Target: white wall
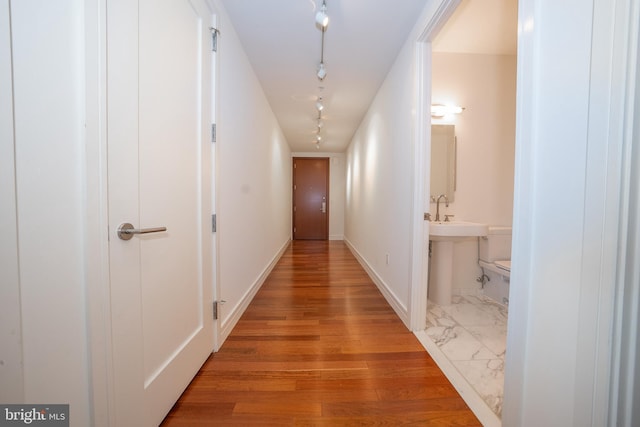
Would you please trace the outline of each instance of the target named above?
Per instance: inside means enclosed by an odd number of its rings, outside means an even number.
[[[235,323],[264,278],[266,273],[291,237],[291,152],[233,27],[221,3],[214,2],[218,13],[218,24],[220,32],[218,60],[217,141],[216,145],[217,167],[218,262],[219,299],[226,301],[221,310],[224,338]]]
[[[465,220],[490,224],[512,226],[515,141],[516,59],[516,55],[488,55],[453,53],[433,53],[432,72],[432,103],[437,104],[454,104],[466,108],[461,114],[441,119],[433,119],[433,123],[450,123],[455,125],[457,140],[457,186],[454,200],[444,212],[454,214],[456,220]],[[435,203],[431,203],[430,211],[435,218]],[[441,217],[444,208],[441,202]]]
[[[460,114],[432,120],[435,124],[446,123],[455,125],[457,140],[457,186],[454,199],[447,208],[443,200],[440,204],[440,217],[444,219],[444,214],[454,214],[454,220],[472,221],[494,225],[512,226],[515,141],[516,59],[516,55],[496,55],[453,53],[432,53],[432,104],[460,105],[466,109]],[[475,280],[482,272],[477,264],[478,250],[476,241],[458,242],[454,247],[454,264],[453,285],[454,293],[466,294],[480,291],[480,284]],[[434,219],[436,212],[436,203],[430,203],[430,211]]]
[[[329,240],[344,240],[345,191],[346,184],[345,175],[346,171],[345,166],[345,157],[344,153],[305,152],[293,152],[291,157],[318,157],[330,159],[330,178],[329,201]]]
[[[19,302],[14,293],[10,299],[0,299],[0,311],[14,313],[18,307],[22,321],[21,341],[14,336],[6,342],[3,330],[2,348],[16,352],[15,345],[21,346],[24,372],[23,395],[12,396],[26,403],[69,403],[73,425],[90,425],[90,394],[87,350],[88,346],[84,272],[85,259],[84,236],[84,89],[83,0],[56,2],[32,0],[11,3],[12,56],[3,56],[3,61],[13,61],[14,128],[8,118],[9,110],[2,108],[2,169],[11,168],[12,159],[3,156],[15,151],[15,188],[18,200],[12,198],[2,181],[2,249],[20,256],[9,263],[9,273],[2,271],[2,288],[19,289]],[[13,384],[2,381],[2,396],[12,395],[5,389]],[[7,39],[2,35],[2,50],[7,52]],[[7,87],[7,74],[2,74],[2,87]],[[3,14],[7,13],[7,1],[2,1]],[[20,366],[11,363],[7,368],[20,370]],[[11,92],[3,92],[3,104]],[[18,221],[10,224],[13,215]]]
[[[346,152],[346,194],[345,239],[368,267],[369,272],[386,292],[385,296],[408,325],[407,313],[409,305],[411,268],[413,183],[412,167],[413,163],[412,150],[414,131],[414,107],[413,42],[409,41],[403,48],[354,136]]]

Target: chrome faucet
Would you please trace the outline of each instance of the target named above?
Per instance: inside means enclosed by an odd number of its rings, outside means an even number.
[[[436,222],[441,220],[440,219],[439,210],[440,201],[443,197],[445,200],[445,206],[447,207],[449,206],[449,202],[447,196],[443,194],[441,194],[437,199],[436,203],[437,205],[435,220]]]

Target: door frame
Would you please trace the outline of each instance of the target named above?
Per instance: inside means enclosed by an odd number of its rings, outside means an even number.
[[[295,191],[294,187],[295,183],[295,160],[315,160],[322,159],[327,163],[326,186],[327,191],[326,194],[326,232],[323,240],[329,240],[330,232],[330,195],[331,173],[331,158],[328,156],[318,156],[314,157],[302,156],[292,157],[292,182],[291,186],[292,190],[292,217],[291,232],[292,240],[295,240],[295,220],[296,216],[295,207]]]
[[[583,254],[584,258],[603,255],[594,263],[586,262],[581,271],[586,272],[596,265],[598,274],[587,274],[578,311],[580,321],[578,354],[585,355],[576,363],[576,370],[585,373],[576,383],[568,399],[573,401],[572,409],[581,426],[607,420],[612,426],[617,421],[630,425],[640,416],[633,412],[630,389],[639,385],[626,383],[629,373],[637,369],[638,343],[632,335],[638,332],[624,326],[640,319],[640,310],[624,302],[626,297],[640,294],[637,278],[640,274],[624,253],[617,253],[618,240],[629,252],[640,247],[640,232],[637,227],[639,189],[632,186],[631,173],[638,161],[637,146],[639,107],[637,81],[640,52],[640,25],[636,19],[640,10],[640,0],[620,0],[612,4],[597,0],[596,7],[599,18],[594,25],[597,41],[592,50],[591,64],[609,64],[615,58],[613,73],[621,84],[614,85],[604,94],[606,105],[597,105],[598,99],[594,96],[590,125],[595,129],[605,121],[612,121],[604,137],[613,142],[604,156],[596,149],[590,150],[589,165],[596,166],[586,177],[593,184],[588,189],[588,197],[609,202],[600,204],[600,210],[589,213],[585,229],[593,235],[613,236],[609,239],[602,238],[596,251]],[[534,228],[527,217],[520,217],[514,211],[514,241],[520,242],[517,248],[519,265],[518,286],[512,293],[509,317],[508,356],[505,377],[505,395],[510,396],[503,410],[503,421],[510,425],[518,424],[526,410],[536,410],[535,404],[528,403],[525,394],[533,388],[521,381],[530,364],[527,360],[527,349],[534,340],[526,334],[530,327],[530,290],[536,288],[529,278],[536,253],[528,244],[536,238]],[[415,331],[422,329],[426,303],[426,278],[420,277],[428,230],[421,217],[425,194],[420,191],[424,181],[428,189],[429,176],[425,174],[430,144],[426,115],[430,93],[430,33],[437,29],[437,19],[433,18],[417,41],[418,110],[414,154],[414,230],[412,278],[411,328]],[[535,73],[541,60],[536,54],[539,41],[527,34],[518,41],[518,117],[516,143],[522,153],[515,161],[520,187],[515,193],[517,209],[530,212],[535,204],[530,190],[536,183],[533,169],[531,131],[540,101],[538,97],[539,75]],[[536,26],[544,27],[544,19],[540,16],[541,0],[519,0],[519,23],[531,25],[536,20]],[[613,52],[606,51],[608,37],[614,37]],[[439,12],[456,1],[441,0]],[[607,161],[606,175],[597,166]],[[618,198],[624,199],[622,209],[618,212]],[[602,188],[613,190],[603,195]],[[630,10],[634,16],[625,15]]]
[[[91,416],[95,426],[114,426],[115,416],[111,330],[111,307],[109,265],[109,249],[107,167],[107,137],[106,133],[107,115],[106,81],[107,83],[106,10],[107,0],[86,0],[85,5],[85,58],[86,76],[85,80],[86,114],[86,150],[85,155],[86,171],[86,221],[84,225],[86,252],[87,314],[88,321],[89,353],[88,368],[91,374],[92,410]]]
[[[429,211],[429,201],[428,194],[430,186],[430,178],[429,174],[431,157],[431,128],[430,113],[431,101],[432,49],[431,42],[461,2],[461,0],[442,0],[433,5],[434,10],[430,10],[424,23],[423,30],[415,41],[415,86],[417,93],[416,118],[413,151],[413,183],[412,232],[413,239],[412,250],[410,289],[411,295],[409,311],[409,327],[413,332],[423,330],[426,326],[427,304],[428,250],[429,228],[424,219],[424,213]]]

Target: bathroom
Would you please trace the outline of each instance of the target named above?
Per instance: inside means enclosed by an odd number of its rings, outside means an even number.
[[[506,325],[509,289],[509,274],[491,262],[479,264],[480,247],[484,255],[489,242],[501,241],[502,247],[498,258],[509,259],[514,187],[516,72],[516,34],[515,1],[509,16],[513,17],[512,33],[493,44],[480,47],[473,39],[461,40],[455,26],[466,25],[465,17],[473,16],[472,2],[463,2],[433,43],[432,82],[432,104],[461,106],[463,112],[432,118],[432,125],[453,125],[455,136],[453,151],[453,190],[436,189],[437,183],[432,174],[431,202],[429,212],[433,222],[439,209],[439,220],[464,221],[486,224],[492,241],[482,237],[459,240],[453,244],[451,286],[452,304],[434,305],[433,298],[436,294],[429,279],[429,302],[426,334],[432,342],[426,347],[467,401],[485,425],[500,425],[503,391],[503,370],[506,345]],[[447,198],[440,197],[439,207],[435,201],[446,192]],[[430,254],[435,248],[432,240]]]

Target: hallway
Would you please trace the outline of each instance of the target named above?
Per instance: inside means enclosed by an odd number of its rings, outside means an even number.
[[[230,425],[290,426],[325,425],[372,425],[481,426],[479,422],[412,333],[408,331],[342,241],[293,241],[219,352],[210,357],[164,421],[163,426]]]

